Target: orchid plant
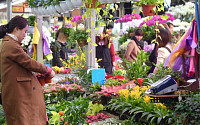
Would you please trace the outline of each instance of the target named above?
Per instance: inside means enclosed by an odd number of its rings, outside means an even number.
[[[167,13],[171,13],[176,19],[181,19],[181,21],[183,21],[190,22],[194,17],[195,8],[195,4],[191,2],[186,2],[185,5],[179,5],[172,7],[170,7],[168,11],[167,12]]]
[[[116,20],[115,23],[118,23],[132,21],[134,19],[139,19],[142,17],[138,14],[134,13],[132,14],[128,14]]]
[[[71,22],[78,23],[78,24],[83,23],[86,19],[85,17],[83,20],[82,16],[74,16],[71,20]]]
[[[151,18],[152,17],[148,18],[141,23],[139,27],[145,26],[149,26],[156,25],[168,22],[168,21],[172,21],[172,23],[175,19],[172,14],[168,13],[165,14],[167,15],[156,15]]]

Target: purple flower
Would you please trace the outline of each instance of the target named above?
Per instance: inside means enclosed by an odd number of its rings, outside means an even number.
[[[66,83],[69,84],[71,82],[67,80]]]
[[[144,51],[146,52],[150,52],[154,49],[155,45],[155,43],[152,43],[152,44],[144,46]]]
[[[40,2],[38,2],[37,6],[40,6]]]

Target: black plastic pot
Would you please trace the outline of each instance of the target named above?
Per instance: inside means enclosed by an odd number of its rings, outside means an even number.
[[[107,105],[108,103],[112,98],[113,97],[107,96],[101,96],[101,101],[102,105]]]

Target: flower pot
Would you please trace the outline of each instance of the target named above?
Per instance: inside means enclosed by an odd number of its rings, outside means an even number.
[[[38,78],[39,83],[40,81],[41,86],[44,86],[45,84],[45,78]]]
[[[154,5],[142,5],[143,12],[143,16],[154,16],[155,14],[154,10],[152,9],[156,6]]]
[[[95,30],[96,34],[97,34],[97,36],[101,34],[103,32],[104,26],[99,26],[99,30]]]
[[[85,7],[88,8],[95,8],[95,2],[98,0],[92,0],[92,3],[90,7],[90,4],[85,3]],[[105,8],[105,4],[101,4],[96,7],[98,8]]]
[[[81,41],[77,40],[79,46],[82,47],[86,45],[87,45],[87,41],[83,40]]]
[[[45,77],[45,83],[51,83],[52,81],[52,79],[47,77]]]

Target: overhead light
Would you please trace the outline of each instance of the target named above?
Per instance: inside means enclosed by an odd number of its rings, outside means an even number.
[[[26,1],[27,0],[12,0],[14,1],[10,4],[13,5],[14,5],[22,3]],[[6,1],[5,3],[0,3],[0,9],[3,9],[7,7]]]

